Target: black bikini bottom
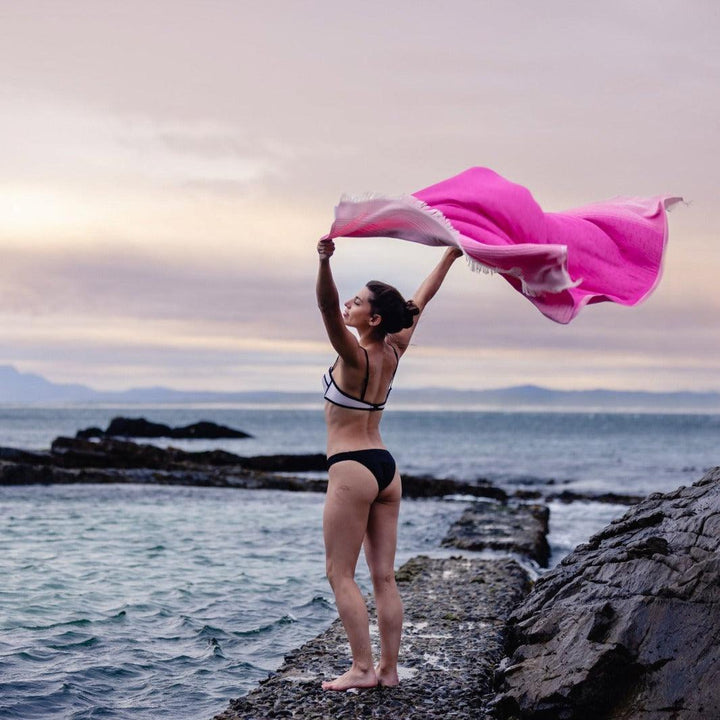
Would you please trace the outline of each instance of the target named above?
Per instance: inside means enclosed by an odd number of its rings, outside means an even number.
[[[335,463],[347,460],[358,462],[368,469],[375,476],[380,491],[384,490],[392,481],[395,475],[396,469],[396,464],[394,459],[390,453],[384,449],[366,449],[362,450],[343,452],[335,454],[327,458],[327,464],[328,468]]]

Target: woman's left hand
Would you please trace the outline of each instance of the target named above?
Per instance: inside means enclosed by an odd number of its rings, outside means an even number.
[[[325,260],[330,258],[334,253],[335,249],[335,245],[332,239],[323,239],[318,242],[317,250],[320,260]]]

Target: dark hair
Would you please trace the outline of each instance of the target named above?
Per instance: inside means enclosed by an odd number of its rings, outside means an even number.
[[[365,285],[371,293],[370,302],[373,313],[380,315],[382,319],[378,329],[385,334],[394,333],[412,326],[414,316],[419,314],[420,310],[412,301],[405,301],[399,291],[392,286],[376,280],[372,280]]]

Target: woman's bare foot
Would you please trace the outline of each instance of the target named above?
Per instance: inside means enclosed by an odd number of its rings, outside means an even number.
[[[378,686],[378,679],[372,666],[367,672],[351,666],[351,669],[339,677],[332,681],[323,682],[322,685],[323,690],[340,691],[345,691],[354,688],[370,688]]]
[[[375,670],[378,684],[384,687],[393,687],[399,685],[399,679],[397,669],[389,670],[384,670],[378,665]]]

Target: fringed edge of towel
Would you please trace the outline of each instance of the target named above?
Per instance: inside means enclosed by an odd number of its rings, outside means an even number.
[[[355,204],[370,202],[383,201],[389,203],[402,203],[430,218],[442,229],[443,233],[436,236],[443,244],[456,246],[462,251],[468,266],[472,272],[491,275],[497,274],[510,276],[515,278],[521,283],[521,293],[528,297],[540,297],[545,294],[555,294],[576,287],[582,283],[582,279],[574,280],[569,276],[564,259],[562,263],[561,271],[566,280],[553,289],[545,287],[538,289],[535,283],[528,282],[522,269],[518,267],[504,269],[487,265],[470,256],[466,251],[460,239],[462,235],[441,211],[413,195],[390,196],[379,193],[365,193],[360,195],[343,194],[340,199],[338,207],[344,203]]]
[[[403,202],[430,217],[444,229],[453,241],[454,245],[462,251],[466,262],[471,271],[483,274],[493,275],[504,272],[486,265],[471,257],[466,253],[460,240],[461,235],[442,212],[416,197],[412,195],[389,196],[379,193],[372,193],[368,192],[360,195],[342,194],[339,202],[358,203],[369,201]]]

